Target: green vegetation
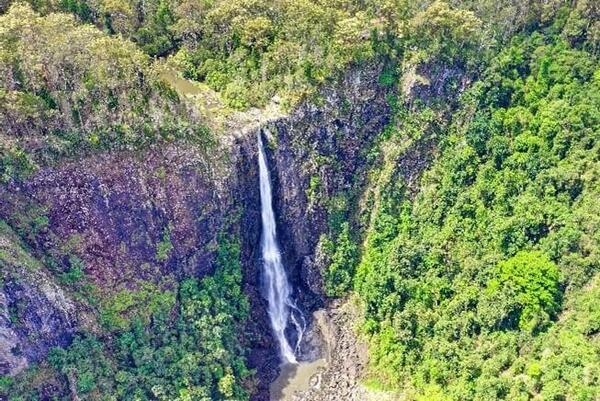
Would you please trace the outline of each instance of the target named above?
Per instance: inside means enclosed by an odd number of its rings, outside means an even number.
[[[170,231],[169,227],[166,227],[163,232],[161,241],[157,244],[156,259],[161,262],[167,261],[173,249],[173,245],[170,238]]]
[[[309,201],[309,204],[313,205],[317,203],[319,199],[319,191],[320,193],[322,183],[321,182],[320,176],[316,175],[312,175],[310,179],[307,190],[306,191],[306,195]]]
[[[276,93],[282,94],[292,104],[307,94],[314,93],[317,86],[332,79],[350,64],[372,59],[376,54],[389,48],[392,43],[398,57],[410,52],[412,61],[431,59],[450,60],[460,56],[465,63],[477,64],[481,55],[522,29],[531,27],[550,18],[564,1],[560,0],[523,2],[517,0],[473,1],[466,0],[449,2],[422,0],[369,0],[365,1],[339,0],[334,1],[304,0],[300,1],[238,0],[195,1],[183,0],[116,0],[96,2],[88,0],[29,0],[34,8],[44,14],[54,11],[70,12],[83,22],[94,24],[103,31],[128,37],[150,56],[172,56],[171,60],[186,78],[203,82],[220,93],[229,106],[242,109],[252,105],[263,105]],[[593,11],[592,1],[580,1],[577,5],[579,20],[573,15],[565,32],[577,39],[589,25],[580,20]],[[598,47],[599,27],[593,26],[590,46]]]
[[[133,320],[139,320],[145,325],[150,324],[153,316],[157,314],[163,309],[170,311],[174,306],[176,302],[175,292],[163,289],[150,283],[141,283],[139,289],[135,290],[121,290],[104,300],[101,309],[100,320],[107,330],[112,331],[125,331],[131,328]],[[173,286],[173,283],[164,283],[163,287]]]
[[[228,107],[239,110],[265,105],[277,94],[288,108],[337,79],[346,70],[372,64],[381,66],[379,83],[387,88],[392,121],[366,149],[352,149],[365,157],[364,177],[333,194],[324,164],[341,174],[344,162],[334,157],[307,151],[307,166],[316,166],[305,190],[311,212],[326,207],[328,231],[319,240],[319,255],[328,267],[323,272],[324,291],[332,298],[355,292],[365,315],[360,329],[370,346],[369,384],[401,391],[406,401],[504,400],[597,401],[600,396],[600,12],[595,0],[448,0],[206,0],[35,0],[0,3],[0,193],[38,183],[24,182],[40,168],[103,152],[134,152],[151,147],[158,156],[171,141],[187,142],[207,157],[201,170],[221,185],[220,169],[210,165],[222,156],[211,154],[213,140],[192,101],[181,98],[159,75],[165,66],[216,91]],[[254,392],[252,374],[245,365],[245,326],[250,304],[243,293],[239,243],[227,236],[220,237],[214,273],[198,278],[183,274],[150,282],[132,280],[119,289],[96,288],[76,252],[78,232],[57,250],[51,221],[42,199],[27,199],[10,220],[13,227],[0,220],[0,265],[43,270],[89,314],[68,348],[54,348],[46,359],[14,378],[0,378],[0,398],[8,393],[10,401],[57,400],[245,400]],[[172,261],[177,244],[167,225],[150,253],[161,265]],[[26,308],[18,303],[8,308],[8,320],[15,324]],[[404,163],[403,157],[427,149],[423,163]],[[154,174],[164,185],[169,168],[159,167]],[[241,208],[225,220],[235,221],[245,212]],[[409,178],[409,169],[432,161]],[[340,130],[332,142],[343,142],[346,133]],[[348,99],[339,113],[351,111]]]
[[[485,310],[482,315],[494,323],[487,325],[494,325],[499,328],[519,328],[525,331],[530,331],[545,326],[549,320],[555,316],[559,306],[557,298],[559,291],[559,272],[557,266],[542,252],[522,251],[511,258],[500,263],[497,268],[497,276],[488,282],[486,295],[490,298],[483,301],[486,306],[500,306],[500,310]]]
[[[21,265],[31,270],[35,270],[41,268],[41,263],[28,252],[26,247],[23,243],[21,239],[13,229],[4,220],[0,219],[0,266],[2,274],[0,277],[0,286],[6,275],[10,271],[9,267],[16,265]]]
[[[377,24],[374,6],[364,7],[349,1],[342,4],[314,1],[279,1],[274,3],[266,0],[207,1],[201,2],[182,0],[117,0],[98,2],[83,0],[66,0],[58,2],[47,0],[36,0],[30,2],[36,10],[44,14],[54,11],[71,12],[82,22],[91,22],[106,32],[117,33],[129,38],[150,56],[173,56],[172,60],[187,78],[204,82],[222,94],[226,103],[235,108],[245,108],[251,105],[263,104],[278,91],[285,90],[291,99],[297,99],[346,65],[352,60],[372,56],[370,41],[371,31]],[[36,100],[33,96],[29,101],[32,107]]]
[[[354,283],[365,310],[364,332],[370,343],[372,380],[387,387],[400,389],[409,400],[595,400],[600,393],[599,364],[600,347],[595,337],[599,304],[591,299],[597,289],[600,241],[598,213],[600,153],[600,63],[589,42],[568,38],[566,32],[576,15],[562,13],[554,22],[538,32],[517,37],[493,59],[478,81],[464,94],[450,124],[421,118],[432,109],[400,110],[392,128],[385,131],[380,148],[390,153],[390,148],[401,149],[399,143],[415,143],[431,133],[442,137],[438,157],[421,179],[419,193],[413,201],[407,195],[407,185],[393,172],[398,166],[385,152],[375,172],[379,177],[371,190],[379,194],[372,212]],[[337,288],[345,289],[346,276],[340,277],[339,266],[352,266],[354,256],[332,261],[324,278],[336,277]]]
[[[324,279],[325,289],[328,296],[341,296],[351,288],[354,270],[358,261],[358,248],[350,236],[350,225],[346,222],[342,224],[341,232],[334,244],[324,236],[321,239],[321,246],[324,250],[326,254],[330,255],[330,263],[327,270],[324,273]]]
[[[61,274],[60,274],[59,278],[62,283],[66,285],[75,285],[83,279],[84,275],[84,267],[83,263],[79,258],[75,257],[71,257],[69,263],[69,269]]]
[[[43,17],[38,15],[27,5],[17,3],[0,17],[0,123],[3,128],[0,137],[0,177],[4,183],[12,178],[24,178],[41,165],[46,165],[62,157],[74,157],[91,150],[134,149],[160,141],[182,138],[201,142],[207,139],[206,128],[188,116],[188,110],[157,77],[148,58],[132,42],[105,35],[90,25],[79,25],[74,17],[64,14],[53,14]]]
[[[165,400],[176,401],[199,400],[247,400],[249,390],[248,381],[253,372],[246,369],[243,331],[249,311],[248,301],[241,291],[240,251],[238,242],[223,237],[219,245],[216,273],[200,280],[188,278],[179,283],[173,282],[165,283],[162,288],[146,283],[140,290],[120,292],[106,302],[100,317],[108,332],[103,338],[91,333],[79,335],[68,348],[53,348],[48,357],[48,364],[43,364],[41,370],[31,370],[19,376],[32,375],[32,381],[3,381],[0,391],[10,394],[10,401],[38,400],[39,395],[48,390],[43,387],[52,380],[58,384],[53,400],[70,400],[73,392],[82,400]]]

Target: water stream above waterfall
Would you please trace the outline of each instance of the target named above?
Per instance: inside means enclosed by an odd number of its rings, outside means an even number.
[[[262,225],[261,248],[265,293],[268,303],[268,312],[273,332],[278,344],[281,357],[283,362],[289,364],[297,364],[297,356],[303,336],[306,329],[306,322],[305,317],[292,298],[292,289],[282,262],[281,254],[277,240],[275,215],[273,210],[272,201],[271,179],[261,135],[259,132],[257,140],[259,152],[258,156]],[[291,322],[295,341],[293,345],[289,342],[286,332]]]

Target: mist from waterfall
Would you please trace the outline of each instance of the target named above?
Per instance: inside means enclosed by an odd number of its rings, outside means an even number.
[[[266,298],[268,302],[268,311],[273,331],[278,343],[283,362],[297,364],[296,356],[306,327],[306,323],[303,315],[292,299],[292,290],[283,265],[280,251],[277,240],[275,216],[272,205],[272,194],[270,176],[262,139],[259,132],[258,137],[258,156],[262,225],[261,247]],[[293,348],[288,341],[285,333],[289,322],[293,323],[297,336],[296,343]]]

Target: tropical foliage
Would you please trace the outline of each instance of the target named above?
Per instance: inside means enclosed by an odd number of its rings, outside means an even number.
[[[600,347],[594,330],[600,306],[590,298],[597,288],[600,244],[597,200],[599,195],[600,64],[591,44],[567,37],[572,16],[565,16],[532,35],[518,37],[495,57],[478,82],[463,95],[460,107],[448,125],[427,117],[433,109],[402,110],[383,140],[382,153],[395,143],[417,143],[434,134],[442,138],[437,160],[422,176],[417,197],[411,200],[408,184],[391,171],[397,168],[393,158],[382,156],[371,191],[377,195],[358,267],[353,257],[333,261],[326,276],[339,278],[329,287],[342,289],[355,268],[354,284],[367,316],[362,329],[369,340],[373,381],[387,387],[401,389],[410,400],[595,400],[600,394],[599,364]],[[339,274],[340,266],[346,266],[346,275]]]
[[[53,348],[48,357],[48,362],[27,373],[38,380],[25,380],[25,374],[0,385],[0,393],[10,394],[10,401],[33,401],[48,393],[47,384],[53,381],[57,387],[52,394],[55,400],[70,400],[74,393],[81,400],[160,400],[179,401],[240,400],[247,399],[252,372],[246,368],[243,331],[249,311],[248,300],[242,293],[239,242],[223,237],[219,246],[216,272],[212,275],[200,280],[189,278],[180,283],[168,282],[160,289],[148,284],[136,291],[121,292],[107,302],[101,315],[107,333],[102,337],[89,333],[81,333],[68,348]]]

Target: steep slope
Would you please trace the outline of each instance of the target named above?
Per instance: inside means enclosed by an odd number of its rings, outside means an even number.
[[[271,99],[270,109],[235,113],[220,103],[213,122],[202,108],[206,87],[195,86],[191,97],[168,85],[173,81],[131,42],[105,34],[64,14],[41,15],[18,3],[0,17],[0,181],[0,399],[165,400],[268,399],[268,388],[280,369],[261,291],[258,248],[260,229],[256,135],[265,137],[285,266],[306,315],[321,307],[323,344],[313,337],[305,346],[306,356],[323,347],[330,355],[329,368],[304,399],[321,400],[363,399],[374,388],[392,389],[406,399],[594,399],[598,394],[597,250],[598,146],[598,8],[585,0],[562,8],[562,1],[498,4],[459,2],[461,9],[439,1],[401,5],[391,4],[337,5],[283,3],[273,12],[261,2],[215,3],[205,22],[240,23],[218,43],[212,35],[189,39],[169,65],[220,90],[206,97],[243,108],[281,93],[288,97]],[[135,38],[149,53],[158,53],[146,24],[168,36],[172,3],[150,4],[148,13],[158,16],[127,26],[115,10],[95,11],[89,20]],[[264,27],[272,17],[285,26],[296,10],[303,23],[339,7],[333,32],[322,26],[306,35],[279,25],[276,33]],[[285,72],[267,74],[270,57],[298,56]],[[84,11],[86,2],[49,3],[42,13],[66,7]],[[370,370],[365,371],[366,358],[347,354],[365,351],[359,340],[369,343]],[[288,53],[288,45],[308,46],[318,42],[316,49]],[[350,290],[359,303],[338,307]],[[504,40],[522,30],[509,46]],[[295,105],[285,116],[280,109],[285,106]]]
[[[598,304],[581,300],[593,294],[598,273],[598,238],[599,222],[597,218],[599,135],[598,58],[586,41],[565,40],[564,20],[558,19],[552,25],[529,36],[520,37],[498,55],[479,80],[462,98],[460,107],[445,126],[436,119],[435,108],[402,109],[381,145],[380,164],[372,173],[371,187],[362,200],[369,221],[365,242],[354,247],[362,252],[360,258],[348,258],[344,252],[330,265],[329,288],[344,288],[344,278],[350,276],[366,313],[362,328],[370,344],[371,379],[380,386],[400,390],[406,399],[466,400],[471,399],[597,399],[600,385],[594,372],[598,369],[598,343],[595,329]],[[406,145],[426,140],[432,133],[440,138],[439,155],[416,183],[404,174],[402,160],[416,148]],[[580,314],[591,313],[590,320],[570,326],[563,322],[568,319],[583,319]],[[336,252],[351,247],[342,233]]]
[[[45,396],[76,391],[79,397],[91,396],[98,391],[122,391],[113,387],[109,373],[94,371],[87,365],[73,366],[75,359],[65,354],[48,365],[44,357],[51,346],[65,346],[76,340],[67,351],[75,356],[84,346],[100,347],[93,360],[110,371],[118,367],[106,360],[136,325],[135,315],[139,315],[148,335],[154,335],[161,312],[157,302],[170,303],[171,296],[181,292],[178,282],[187,278],[210,276],[219,264],[215,258],[224,234],[240,238],[245,292],[251,301],[253,319],[248,320],[247,332],[250,366],[258,367],[257,395],[265,394],[279,367],[265,315],[265,306],[261,296],[257,255],[259,229],[255,129],[241,126],[236,122],[249,120],[235,115],[230,127],[214,142],[204,137],[190,138],[184,132],[143,142],[134,141],[130,144],[104,142],[100,147],[84,135],[64,152],[52,150],[55,132],[47,126],[30,128],[42,139],[37,147],[20,127],[8,131],[16,154],[22,154],[30,168],[16,169],[14,159],[6,159],[5,183],[1,189],[0,215],[17,233],[35,259],[41,273],[57,279],[69,298],[68,305],[75,315],[87,316],[83,321],[73,318],[60,320],[52,330],[55,337],[42,341],[42,348],[28,341],[38,328],[33,328],[27,335],[2,341],[3,362],[14,375],[30,364],[31,369],[6,384],[6,391]],[[351,70],[343,82],[326,90],[331,106],[321,111],[311,102],[304,103],[292,114],[256,129],[275,132],[281,127],[282,141],[308,134],[313,141],[329,142],[341,128],[346,134],[355,128],[352,124],[367,124],[361,137],[349,138],[344,146],[354,153],[383,127],[389,110],[385,101],[386,88],[377,82],[381,67],[376,64],[368,68]],[[309,295],[310,280],[302,280],[298,261],[312,250],[291,237],[284,239],[287,262],[308,311],[323,301]],[[9,303],[17,303],[30,297],[44,297],[44,291],[28,286],[20,292],[12,291],[9,280],[3,291]],[[295,161],[288,165],[276,163],[275,172],[299,182],[307,179],[309,172],[298,168]],[[34,16],[25,8],[6,14],[5,19],[31,18],[50,34],[56,25]],[[72,89],[49,93],[50,98],[65,98],[55,117],[62,119],[74,100]],[[351,177],[360,166],[360,158],[354,157],[345,162],[345,176]],[[95,384],[79,389],[78,372],[92,377]],[[324,227],[322,222],[306,231],[307,236],[317,238]],[[168,113],[177,114],[186,109],[185,104],[166,98],[175,105]],[[41,305],[31,303],[29,313],[33,316],[45,313]],[[7,319],[2,326],[10,333],[17,329],[16,322]],[[79,124],[78,120],[63,122],[57,118],[57,127]],[[289,224],[306,224],[297,213]],[[334,157],[337,147],[332,142],[326,150]],[[297,208],[308,202],[301,191]],[[15,86],[10,93],[20,96],[24,89]],[[343,103],[350,118],[338,115]],[[15,28],[10,35],[17,37],[24,34]],[[18,358],[18,348],[24,350],[25,358]],[[174,94],[159,86],[173,100]],[[108,135],[113,121],[106,121]],[[337,184],[330,191],[337,191],[342,186]],[[275,146],[274,153],[285,148]]]
[[[6,224],[1,222],[0,246],[2,273],[2,292],[0,292],[1,322],[0,375],[14,375],[23,370],[31,360],[38,360],[47,353],[49,348],[57,346],[65,346],[70,343],[79,320],[85,316],[77,316],[75,306],[72,300],[68,298],[60,287],[42,268],[41,264],[25,250],[18,237]]]

